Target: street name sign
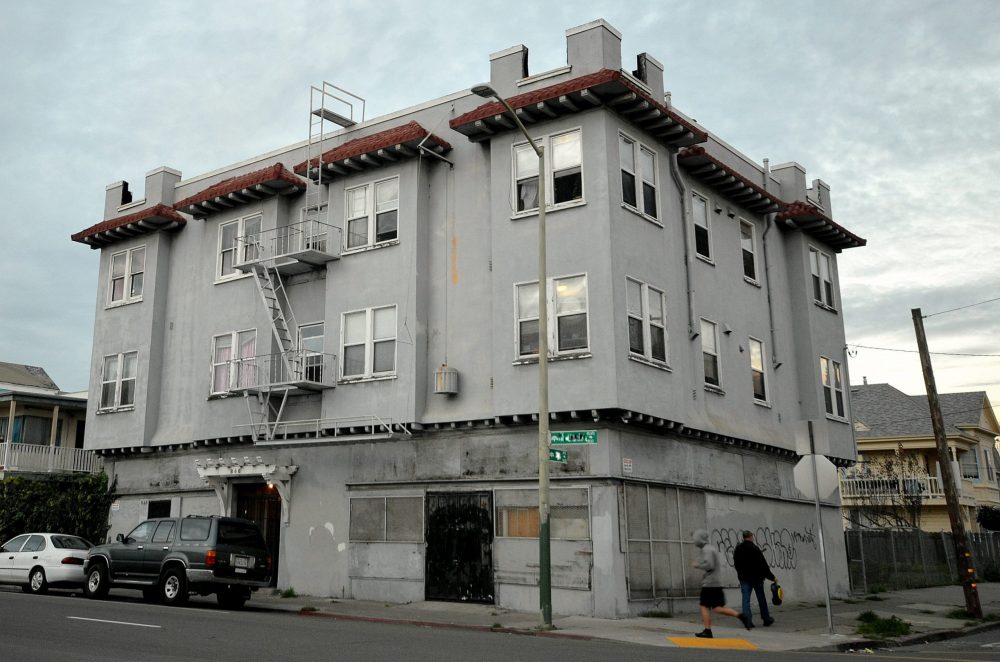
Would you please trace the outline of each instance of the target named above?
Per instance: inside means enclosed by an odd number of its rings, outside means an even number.
[[[568,451],[561,450],[555,449],[549,449],[549,460],[561,463],[568,463]]]
[[[554,431],[550,432],[550,444],[573,444],[577,445],[586,444],[598,444],[598,434],[596,430],[586,430],[582,431]]]

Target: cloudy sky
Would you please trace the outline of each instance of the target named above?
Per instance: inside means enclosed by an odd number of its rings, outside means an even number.
[[[367,99],[369,119],[442,96],[489,78],[489,54],[523,42],[529,49],[531,74],[565,64],[565,29],[602,17],[623,33],[623,66],[633,69],[636,53],[649,52],[666,65],[665,82],[677,107],[756,161],[797,161],[832,187],[834,219],[870,241],[867,248],[847,250],[839,261],[848,342],[858,350],[850,365],[853,381],[888,382],[909,393],[923,392],[910,309],[935,313],[1000,297],[1000,261],[996,203],[1000,194],[1000,3],[989,0],[924,1],[770,0],[761,2],[641,1],[505,4],[475,0],[273,1],[71,2],[5,2],[0,27],[0,191],[0,274],[5,302],[0,318],[0,361],[43,366],[64,390],[83,390],[88,382],[99,253],[69,240],[69,235],[102,220],[105,185],[125,178],[140,195],[145,172],[165,164],[191,176],[307,138],[308,87],[326,79]],[[939,391],[987,390],[994,405],[1000,405],[1000,300],[927,318],[926,325]]]

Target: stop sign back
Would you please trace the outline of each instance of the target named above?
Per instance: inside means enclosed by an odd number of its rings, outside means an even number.
[[[793,474],[795,487],[807,497],[811,499],[817,499],[816,481],[818,483],[818,498],[825,499],[832,495],[838,486],[838,478],[836,466],[826,457],[822,455],[810,454],[802,457],[794,467]],[[814,482],[813,468],[814,462],[816,469],[816,477]]]

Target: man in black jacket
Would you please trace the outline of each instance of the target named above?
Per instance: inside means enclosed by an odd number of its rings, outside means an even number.
[[[733,558],[735,567],[741,587],[742,597],[742,612],[745,616],[744,623],[747,629],[753,628],[750,598],[752,591],[756,594],[764,626],[769,626],[774,623],[774,619],[770,617],[763,585],[765,579],[776,581],[774,576],[761,550],[754,544],[752,531],[742,531],[743,542],[735,548]]]

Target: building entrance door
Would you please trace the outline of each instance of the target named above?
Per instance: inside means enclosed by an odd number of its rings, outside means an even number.
[[[493,524],[492,515],[492,495],[488,492],[448,493],[428,494],[426,498],[426,542],[425,598],[429,600],[449,600],[494,604],[494,587],[492,561]]]
[[[272,568],[271,585],[276,587],[279,556],[280,538],[281,501],[276,489],[263,483],[242,484],[238,483],[234,485],[236,489],[236,516],[253,521],[260,527],[264,535],[265,541],[272,557]]]

